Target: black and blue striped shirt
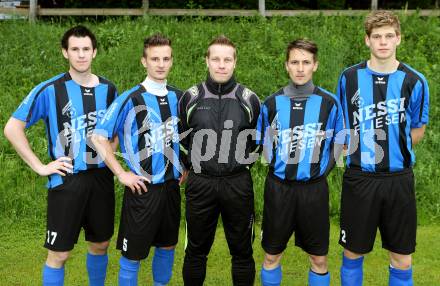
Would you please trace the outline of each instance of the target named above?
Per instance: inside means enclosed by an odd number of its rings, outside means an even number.
[[[302,96],[287,96],[285,87],[266,99],[262,107],[257,128],[259,136],[258,141],[263,147],[264,157],[269,164],[270,171],[280,179],[294,181],[306,181],[320,177],[326,173],[331,157],[334,142],[344,144],[345,136],[342,111],[339,101],[336,96],[318,87],[314,88],[312,93]]]
[[[428,123],[429,99],[429,90],[427,81],[423,75],[405,64],[400,63],[396,71],[388,74],[378,73],[370,69],[365,61],[344,70],[339,79],[337,94],[340,98],[347,127],[350,131],[347,135],[347,143],[349,147],[346,163],[348,168],[355,168],[368,172],[395,172],[412,166],[415,162],[415,157],[411,137],[411,128],[418,128]]]
[[[41,119],[45,122],[49,147],[48,152],[52,160],[65,156],[70,157],[73,161],[73,173],[94,168],[100,168],[106,166],[94,149],[90,140],[90,136],[98,121],[104,114],[107,108],[117,96],[117,91],[114,85],[106,79],[99,77],[99,84],[94,87],[84,87],[73,81],[69,73],[63,73],[37,85],[28,95],[12,115],[15,118],[26,122],[26,129]],[[63,183],[63,177],[57,174],[49,176],[48,188],[52,188]]]
[[[157,96],[147,91],[144,86],[140,84],[120,95],[109,108],[107,112],[96,128],[95,133],[105,136],[110,139],[117,134],[118,136],[123,158],[131,171],[138,175],[146,176],[152,184],[162,183],[171,180],[176,180],[180,178],[179,143],[177,105],[182,92],[170,86],[167,86],[168,93],[164,96]]]

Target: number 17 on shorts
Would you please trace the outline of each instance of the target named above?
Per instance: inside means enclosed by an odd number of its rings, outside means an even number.
[[[48,230],[47,229],[46,240],[47,244],[54,245],[54,243],[57,237],[57,232],[52,231]]]

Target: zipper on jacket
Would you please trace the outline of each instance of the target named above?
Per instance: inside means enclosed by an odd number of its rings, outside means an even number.
[[[218,152],[218,156],[217,160],[219,161],[220,156],[221,140],[221,133],[222,135],[221,128],[221,101],[220,88],[220,84],[218,87],[218,97],[219,95],[218,104],[218,131],[217,136]],[[217,175],[220,175],[220,164],[221,163],[217,162]],[[220,132],[220,136],[219,134]],[[220,142],[220,146],[219,144]]]

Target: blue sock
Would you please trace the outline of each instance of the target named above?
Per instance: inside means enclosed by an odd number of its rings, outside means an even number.
[[[412,272],[412,268],[406,269],[408,270],[403,270],[390,267],[389,268],[389,286],[413,286]]]
[[[154,286],[160,286],[167,285],[170,280],[172,275],[172,271],[174,260],[174,256],[175,250],[173,249],[169,250],[156,247],[155,252],[152,263],[152,270],[153,274]]]
[[[121,255],[120,262],[120,266],[118,282],[119,280],[119,286],[137,286],[138,280],[138,273],[140,265],[140,261],[130,260],[122,256]]]
[[[261,273],[261,282],[262,286],[279,286],[281,283],[282,278],[282,274],[281,265],[277,265],[279,266],[275,268],[270,270],[265,269],[263,265]]]
[[[64,285],[64,275],[65,271],[64,270],[64,266],[61,268],[55,268],[49,267],[46,263],[43,269],[43,286],[60,286]]]
[[[309,270],[308,281],[308,285],[311,286],[329,286],[330,284],[330,276],[329,272],[328,272],[324,274],[320,274],[316,273],[311,270]]]
[[[107,254],[101,255],[95,255],[88,253],[87,254],[86,262],[89,279],[89,285],[92,286],[104,286],[108,261],[108,256]]]
[[[341,286],[361,286],[363,281],[363,261],[364,257],[363,256],[359,258],[355,259],[350,259],[346,257],[343,254],[343,261],[341,269]]]

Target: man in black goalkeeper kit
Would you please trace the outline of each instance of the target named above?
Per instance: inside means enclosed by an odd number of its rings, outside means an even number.
[[[207,80],[187,90],[179,102],[179,115],[184,132],[190,130],[190,134],[181,141],[181,146],[187,154],[185,163],[190,170],[185,193],[186,202],[187,245],[183,268],[183,277],[185,285],[195,286],[202,285],[205,279],[207,256],[213,243],[218,219],[221,213],[226,238],[232,257],[232,275],[233,285],[254,285],[255,267],[252,250],[254,214],[254,197],[252,180],[249,169],[256,156],[255,131],[260,108],[259,98],[246,87],[236,82],[233,73],[237,62],[235,45],[225,36],[219,36],[209,44],[206,56],[206,62],[209,72]]]

